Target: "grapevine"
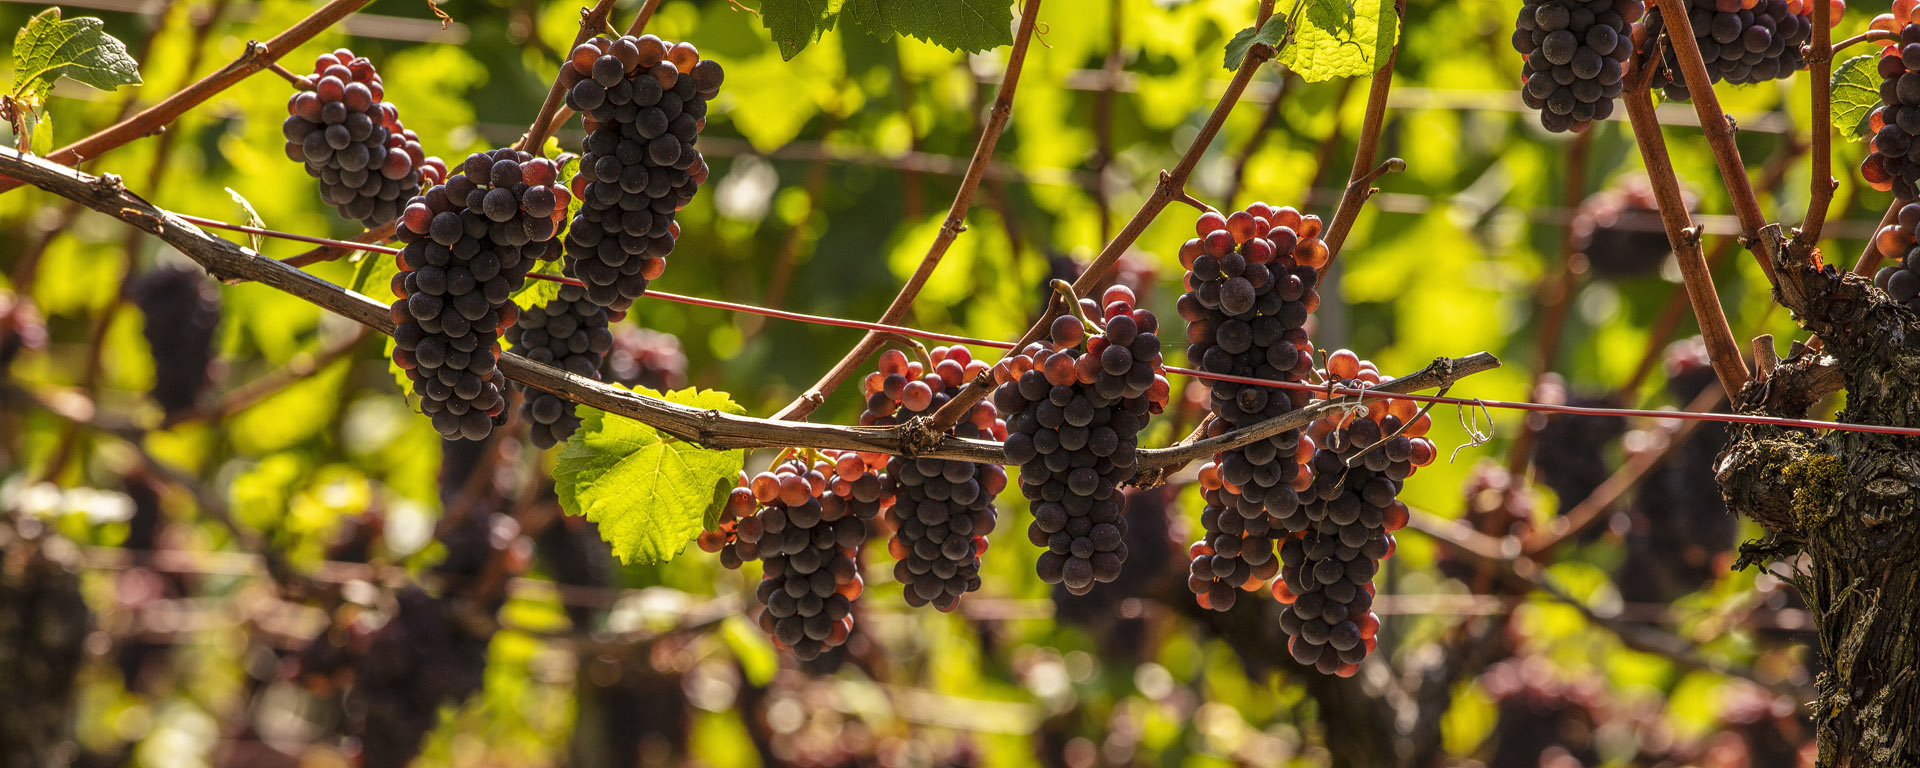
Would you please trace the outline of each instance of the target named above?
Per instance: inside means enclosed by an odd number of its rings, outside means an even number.
[[[407,201],[424,187],[437,184],[447,176],[447,167],[438,157],[427,157],[416,134],[402,126],[396,106],[384,100],[383,82],[370,61],[344,48],[316,57],[313,90],[298,91],[288,100],[288,117],[282,124],[286,155],[321,182],[321,197],[342,215],[371,227],[397,218]]]

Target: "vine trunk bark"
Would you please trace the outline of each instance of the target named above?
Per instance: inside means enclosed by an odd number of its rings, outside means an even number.
[[[1920,495],[1920,439],[1839,431],[1824,433],[1768,426],[1738,426],[1719,459],[1718,478],[1731,510],[1755,519],[1768,531],[1766,539],[1742,547],[1741,564],[1773,559],[1794,565],[1793,577],[1817,622],[1818,698],[1813,705],[1821,767],[1847,768],[1920,767]],[[1920,322],[1908,308],[1890,302],[1863,277],[1788,256],[1789,249],[1779,249],[1780,298],[1807,328],[1826,341],[1824,351],[1802,349],[1744,389],[1741,412],[1797,417],[1843,385],[1847,396],[1839,421],[1906,426],[1920,425]]]

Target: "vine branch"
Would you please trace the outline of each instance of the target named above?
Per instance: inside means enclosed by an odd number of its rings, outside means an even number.
[[[365,5],[370,0],[332,0],[264,44],[250,42],[244,52],[231,63],[145,110],[76,142],[48,153],[47,159],[62,165],[74,165],[84,160],[90,160],[132,141],[159,133],[183,114],[266,67]],[[0,177],[0,193],[19,187],[23,180]]]
[[[564,107],[564,100],[567,89],[562,78],[570,62],[563,58],[552,85],[529,129],[514,145],[514,150],[536,152],[544,145],[547,139],[565,118],[560,114]],[[614,0],[599,0],[592,7],[584,12],[573,43],[568,49],[568,57],[572,50],[590,39],[606,26],[614,4]],[[657,4],[658,0],[652,0],[649,7]]]
[[[993,154],[997,142],[1011,115],[1013,100],[1036,22],[1041,0],[1026,0],[1005,73],[986,124],[982,130],[975,151],[941,229],[918,266],[880,318],[879,323],[896,324],[905,318],[915,299],[960,233],[965,230],[965,217]],[[850,377],[879,346],[882,337],[870,331],[811,387],[774,416],[774,420],[804,420],[836,389]]]
[[[1401,37],[1397,38],[1385,61],[1374,74],[1348,186],[1335,213],[1329,222],[1323,239],[1328,251],[1328,262],[1318,270],[1324,276],[1332,266],[1357,219],[1358,213],[1373,192],[1371,183],[1386,172],[1404,170],[1404,162],[1395,157],[1376,169],[1374,162],[1392,84],[1393,70]],[[1398,24],[1405,18],[1405,0],[1396,0],[1394,8]]]

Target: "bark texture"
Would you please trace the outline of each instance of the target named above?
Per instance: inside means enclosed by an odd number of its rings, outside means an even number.
[[[1742,563],[1765,559],[1798,563],[1795,580],[1817,622],[1819,669],[1814,716],[1818,732],[1819,765],[1848,768],[1920,766],[1920,499],[1920,438],[1835,431],[1822,435],[1805,429],[1736,425],[1716,467],[1730,510],[1753,518],[1769,532],[1766,540],[1743,547]],[[1826,341],[1824,351],[1801,350],[1742,392],[1741,412],[1797,417],[1840,385],[1847,391],[1840,421],[1909,427],[1920,426],[1920,317],[1889,300],[1863,277],[1784,258],[1777,263],[1781,302],[1795,311],[1800,324]]]

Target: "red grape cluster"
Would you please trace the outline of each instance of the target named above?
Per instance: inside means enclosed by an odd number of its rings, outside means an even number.
[[[643,294],[649,281],[660,276],[680,230],[674,214],[688,204],[709,173],[706,163],[694,145],[705,123],[708,102],[716,95],[725,75],[717,62],[702,59],[691,43],[668,43],[652,35],[638,37],[596,38],[575,48],[561,74],[568,106],[584,114],[587,127],[579,173],[572,179],[573,192],[584,202],[567,235],[567,257],[575,275],[587,283],[589,301],[621,310]]]
[[[212,380],[216,355],[215,336],[221,317],[220,297],[203,270],[184,266],[164,266],[138,276],[129,287],[130,298],[145,317],[143,332],[152,353],[155,380],[149,394],[170,416],[189,411],[197,406]]]
[[[1583,254],[1593,274],[1603,278],[1626,279],[1656,274],[1672,251],[1663,226],[1657,201],[1651,187],[1643,180],[1635,180],[1624,185],[1596,193],[1582,202],[1571,224],[1575,248]],[[1696,200],[1689,194],[1685,198],[1689,211],[1695,207]]]
[[[669,333],[624,325],[615,335],[612,349],[607,354],[602,367],[606,380],[630,387],[642,387],[664,392],[687,386],[687,358],[681,343],[677,337]]]
[[[1424,437],[1431,423],[1412,400],[1369,398],[1361,404],[1314,422],[1302,442],[1311,440],[1316,447],[1311,464],[1313,480],[1298,511],[1279,520],[1291,534],[1280,546],[1281,578],[1273,584],[1273,595],[1284,605],[1280,626],[1290,636],[1289,649],[1295,660],[1326,673],[1350,676],[1374,646],[1379,623],[1370,610],[1374,593],[1372,578],[1396,546],[1392,534],[1408,523],[1408,508],[1396,499],[1404,479],[1436,458],[1434,444]],[[1383,380],[1376,368],[1345,349],[1330,354],[1323,376],[1340,387],[1358,389],[1377,385]]]
[[[1553,132],[1583,131],[1595,120],[1603,120],[1612,114],[1615,100],[1622,92],[1624,67],[1634,48],[1630,26],[1646,12],[1643,0],[1526,0],[1518,15],[1511,45],[1525,58],[1522,67],[1522,97],[1527,106],[1540,112],[1541,125]]]
[[[533,361],[551,365],[589,379],[599,379],[602,358],[613,346],[613,337],[608,324],[621,318],[609,316],[609,310],[586,300],[584,288],[570,284],[563,284],[557,297],[542,306],[524,310],[517,321],[507,332],[507,340],[517,352]],[[531,439],[537,447],[544,449],[567,440],[580,424],[572,403],[554,394],[523,385],[516,385],[522,392],[521,415],[528,420]]]
[[[1063,584],[1073,594],[1085,594],[1094,583],[1114,580],[1128,552],[1123,542],[1126,526],[1119,484],[1133,476],[1137,461],[1137,437],[1151,414],[1162,411],[1170,392],[1162,367],[1156,317],[1145,308],[1136,308],[1134,294],[1121,285],[1107,289],[1100,302],[1082,298],[1078,309],[1088,317],[1104,318],[1103,327],[1070,314],[1056,319],[1050,330],[1051,343],[1038,341],[995,365],[994,405],[1007,421],[1006,456],[1020,466],[1021,491],[1033,503],[1029,539],[1047,550],[1040,555],[1036,569],[1043,581]]]
[[[427,157],[416,134],[401,125],[395,105],[385,102],[382,81],[369,60],[343,48],[316,58],[314,90],[295,93],[288,102],[289,116],[282,126],[287,157],[302,163],[308,173],[321,181],[321,198],[345,216],[371,227],[397,218],[409,198],[446,177],[448,169],[438,157]]]
[[[857,556],[868,535],[868,523],[892,501],[889,484],[862,455],[854,452],[828,452],[811,466],[796,458],[759,474],[731,493],[719,529],[702,535],[700,547],[721,552],[723,565],[737,567],[746,560],[761,559],[764,572],[755,596],[764,607],[759,624],[781,647],[791,649],[799,659],[811,659],[845,642],[853,627],[852,606],[864,589]]]
[[[1869,127],[1871,131],[1870,152],[1861,165],[1863,177],[1874,189],[1893,192],[1899,200],[1912,200],[1920,195],[1920,9],[1910,0],[1895,3],[1894,13],[1882,15],[1874,20],[1872,28],[1897,34],[1894,39],[1879,41],[1883,48],[1877,64],[1880,77],[1880,104],[1869,116]]]
[[[1874,246],[1890,263],[1880,268],[1874,279],[1875,285],[1888,294],[1890,298],[1920,313],[1920,247],[1916,246],[1916,229],[1920,227],[1920,203],[1909,203],[1898,210],[1895,223],[1882,227],[1875,235]]]
[[[1735,84],[1750,84],[1785,78],[1807,65],[1801,48],[1811,39],[1813,2],[1832,2],[1832,23],[1837,25],[1844,11],[1844,0],[1689,0],[1688,5],[1692,30],[1711,82],[1725,81]],[[1654,74],[1654,87],[1663,87],[1669,99],[1684,101],[1690,99],[1673,46],[1662,43],[1663,65]],[[1646,33],[1657,36],[1665,30],[1657,6],[1647,14]]]
[[[1291,208],[1255,203],[1226,217],[1210,211],[1199,217],[1196,237],[1180,248],[1188,290],[1176,304],[1187,323],[1188,355],[1195,366],[1209,373],[1273,381],[1301,381],[1312,372],[1312,346],[1304,324],[1318,304],[1316,268],[1328,262],[1327,248],[1319,238],[1321,220]],[[1299,430],[1289,430],[1219,454],[1211,468],[1209,513],[1202,513],[1205,533],[1192,552],[1190,583],[1203,605],[1221,611],[1231,607],[1234,588],[1247,586],[1249,570],[1271,560],[1259,551],[1271,552],[1273,521],[1299,506]],[[1231,381],[1209,380],[1211,419],[1207,428],[1210,437],[1286,414],[1309,400],[1306,392]]]
[[[896,498],[887,519],[895,526],[888,550],[897,561],[893,576],[903,585],[905,601],[914,606],[931,604],[941,611],[953,611],[964,594],[980,588],[979,561],[998,518],[992,499],[1007,486],[1007,474],[1000,465],[900,456],[886,460],[886,473],[895,485]],[[878,369],[862,381],[868,404],[860,419],[861,426],[890,425],[936,411],[958,393],[962,386],[989,368],[986,363],[972,359],[967,347],[934,347],[929,356],[930,367],[893,349],[881,354]],[[999,441],[1007,438],[1007,428],[990,402],[979,402],[951,432],[955,436]]]
[[[398,257],[399,272],[394,279],[395,362],[409,374],[423,409],[443,437],[485,438],[496,424],[505,422],[505,378],[498,373],[499,334],[518,320],[520,313],[510,296],[523,285],[532,263],[559,255],[553,239],[565,209],[568,192],[554,185],[557,168],[551,161],[506,148],[468,156],[457,174],[408,202],[395,233],[405,245]]]

